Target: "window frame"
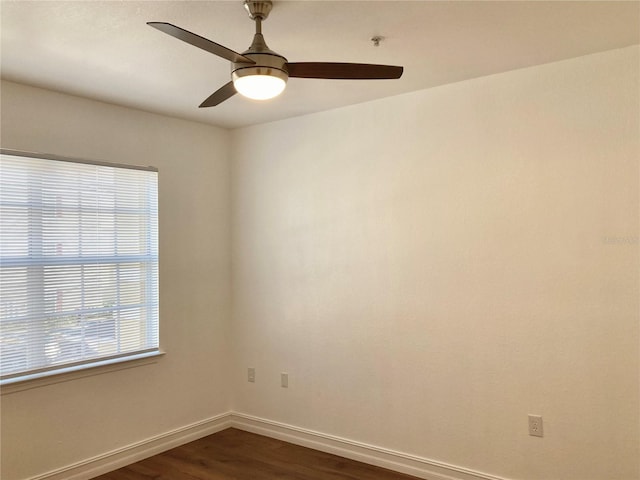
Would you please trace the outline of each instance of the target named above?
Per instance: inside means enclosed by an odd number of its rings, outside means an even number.
[[[159,218],[156,217],[156,272],[155,278],[158,306],[158,313],[155,318],[155,326],[157,333],[157,345],[150,348],[139,349],[131,352],[102,356],[52,365],[40,368],[33,368],[28,371],[7,374],[0,378],[1,393],[3,394],[58,382],[87,376],[156,362],[164,353],[160,347],[159,282]],[[158,174],[158,168],[153,166],[144,166],[91,160],[18,150],[0,148],[0,154],[16,157],[21,157],[107,167],[117,169],[126,169],[152,172]],[[157,178],[156,189],[156,195],[159,182]]]

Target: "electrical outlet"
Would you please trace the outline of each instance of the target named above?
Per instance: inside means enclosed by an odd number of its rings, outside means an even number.
[[[281,373],[281,387],[286,388],[288,388],[288,373]]]
[[[542,416],[536,415],[529,415],[528,418],[529,431],[529,435],[534,436],[543,437],[543,421]]]
[[[248,370],[248,378],[247,376],[248,382],[254,383],[255,381],[255,368],[251,367],[249,367]]]

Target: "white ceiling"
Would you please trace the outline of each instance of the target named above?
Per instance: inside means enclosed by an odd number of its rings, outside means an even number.
[[[406,67],[400,80],[351,81],[290,79],[286,91],[276,99],[265,102],[251,101],[237,95],[219,106],[206,109],[197,108],[202,101],[230,79],[229,62],[162,33],[146,25],[147,20],[169,22],[241,52],[251,43],[254,27],[239,0],[219,1],[51,1],[1,0],[2,78],[140,109],[231,128],[287,118],[481,76],[640,43],[640,3],[636,1],[547,1],[274,1],[274,8],[262,28],[269,47],[293,61],[330,61],[392,64]],[[386,37],[377,48],[370,40],[375,35]]]

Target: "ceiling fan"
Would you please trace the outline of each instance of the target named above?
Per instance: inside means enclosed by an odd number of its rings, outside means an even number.
[[[238,93],[249,98],[260,100],[272,98],[282,93],[289,77],[324,79],[399,79],[403,72],[403,67],[399,66],[353,63],[317,62],[288,62],[285,57],[269,49],[262,34],[262,21],[267,18],[272,8],[272,0],[244,0],[244,6],[250,17],[256,23],[256,31],[251,46],[241,54],[198,35],[166,22],[148,22],[147,24],[171,36],[230,61],[232,81],[226,84],[211,95],[201,104],[199,108],[216,106]]]

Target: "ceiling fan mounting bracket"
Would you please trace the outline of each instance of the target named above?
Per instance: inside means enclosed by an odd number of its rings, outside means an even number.
[[[272,8],[272,0],[244,0],[244,8],[248,11],[249,17],[253,20],[257,19],[262,20],[266,20]]]

